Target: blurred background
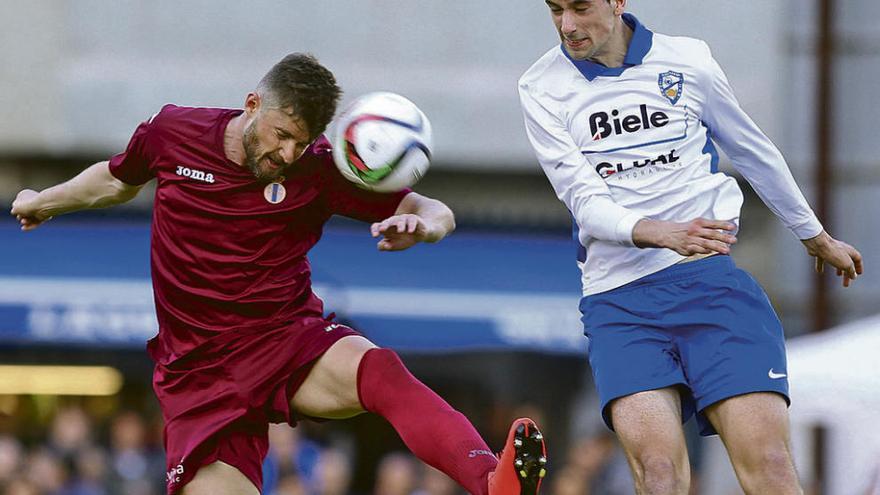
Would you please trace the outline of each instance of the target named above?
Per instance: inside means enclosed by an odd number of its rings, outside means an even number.
[[[552,463],[544,494],[632,494],[628,470],[615,441],[600,422],[577,307],[580,291],[570,219],[537,166],[523,130],[516,90],[517,77],[558,40],[543,1],[440,2],[423,0],[231,1],[0,0],[0,109],[0,201],[7,206],[21,188],[45,189],[122,150],[135,127],[166,103],[237,108],[267,69],[290,51],[310,51],[335,72],[348,100],[372,90],[396,91],[415,101],[433,121],[436,145],[432,169],[416,190],[447,202],[457,214],[458,232],[442,243],[395,254],[377,253],[365,225],[335,219],[311,256],[316,287],[329,309],[381,345],[397,349],[414,373],[472,419],[494,449],[500,449],[510,421],[522,415],[534,416],[546,432]],[[651,30],[706,39],[726,72],[744,108],[783,151],[799,183],[831,234],[862,249],[868,273],[844,291],[833,278],[816,276],[802,247],[740,179],[746,196],[740,238],[732,256],[766,287],[788,334],[794,444],[800,475],[811,494],[880,494],[880,378],[873,360],[880,346],[880,279],[871,271],[879,265],[880,143],[876,138],[880,72],[880,3],[869,0],[720,0],[712,2],[630,0],[628,7]],[[0,221],[0,489],[9,494],[159,494],[165,482],[161,416],[149,385],[151,366],[143,345],[156,331],[148,267],[151,190],[113,210],[77,213],[24,236],[11,220]],[[377,418],[364,416],[349,421],[272,427],[272,451],[264,466],[266,494],[459,494],[449,479],[412,459],[392,429]],[[698,439],[691,432],[694,494],[741,494],[718,438]],[[723,160],[722,171],[740,178]]]

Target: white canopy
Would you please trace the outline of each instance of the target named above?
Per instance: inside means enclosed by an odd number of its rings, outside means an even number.
[[[821,333],[798,337],[788,341],[788,369],[792,400],[791,414],[796,451],[812,451],[812,445],[803,445],[810,437],[804,433],[814,426],[821,425],[827,429],[827,448],[825,455],[829,495],[843,495],[873,493],[867,491],[880,466],[880,315],[845,324]],[[801,464],[802,472],[807,467]]]

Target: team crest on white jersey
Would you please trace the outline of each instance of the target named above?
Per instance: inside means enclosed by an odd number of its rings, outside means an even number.
[[[659,73],[658,82],[662,95],[673,105],[675,105],[682,95],[684,78],[682,73],[674,71],[668,71],[660,74]]]
[[[264,197],[270,204],[280,204],[286,197],[286,190],[281,182],[285,179],[281,178],[279,181],[268,184],[264,189]]]

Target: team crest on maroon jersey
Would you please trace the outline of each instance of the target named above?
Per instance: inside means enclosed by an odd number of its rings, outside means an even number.
[[[268,184],[264,189],[264,197],[270,204],[279,204],[286,198],[286,190],[282,183],[283,178],[278,181]]]

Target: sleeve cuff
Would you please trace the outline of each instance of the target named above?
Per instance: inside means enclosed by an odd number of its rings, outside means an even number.
[[[796,235],[798,239],[803,240],[809,239],[817,236],[824,230],[822,225],[816,217],[812,216],[810,220],[797,226],[791,227],[791,231]]]
[[[620,244],[626,246],[635,247],[632,235],[632,232],[636,224],[639,221],[645,217],[637,213],[631,212],[626,215],[618,221],[614,233],[615,241]]]

